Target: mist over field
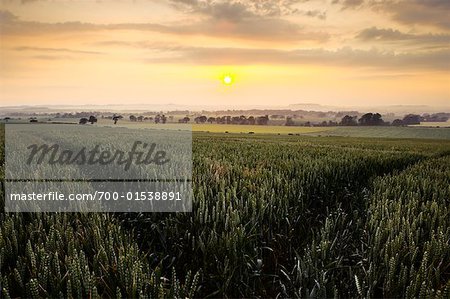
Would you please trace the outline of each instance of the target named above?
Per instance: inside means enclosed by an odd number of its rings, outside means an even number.
[[[370,111],[375,111],[386,114],[391,113],[402,115],[410,113],[425,113],[450,112],[450,105],[435,106],[423,105],[399,105],[379,106],[375,105],[355,106],[333,106],[308,103],[302,104],[278,105],[230,105],[226,104],[210,105],[196,105],[188,104],[184,105],[174,104],[143,104],[118,104],[100,105],[96,104],[84,105],[34,105],[2,106],[0,112],[0,116],[6,116],[11,113],[36,113],[74,112],[89,111],[135,112],[156,111],[189,111],[193,112],[210,111],[227,111],[234,110],[238,111],[261,110],[288,110],[297,111],[295,110],[326,112],[331,111],[339,112],[340,111],[357,111],[361,112]]]

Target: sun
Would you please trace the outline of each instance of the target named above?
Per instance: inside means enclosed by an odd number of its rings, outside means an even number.
[[[233,76],[228,74],[229,75],[224,75],[222,78],[222,83],[225,85],[230,86],[234,83],[234,79]]]

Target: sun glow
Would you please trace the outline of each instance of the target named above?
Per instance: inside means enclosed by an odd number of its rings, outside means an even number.
[[[234,77],[231,75],[227,74],[222,77],[222,83],[225,85],[229,86],[233,84],[234,82]]]

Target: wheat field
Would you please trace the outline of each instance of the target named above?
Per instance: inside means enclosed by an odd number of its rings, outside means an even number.
[[[443,140],[408,140],[329,137],[244,135],[193,133],[193,183],[194,193],[193,212],[186,213],[0,213],[0,260],[2,297],[119,298],[268,297],[335,298],[362,297],[450,298],[450,142]],[[4,166],[4,150],[2,146],[0,158]]]

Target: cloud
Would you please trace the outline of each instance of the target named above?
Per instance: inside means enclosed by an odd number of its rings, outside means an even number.
[[[177,9],[190,13],[197,13],[216,18],[224,18],[230,20],[239,20],[243,18],[253,17],[277,17],[299,13],[301,11],[294,5],[305,2],[309,0],[265,0],[243,1],[230,0],[228,1],[221,0],[217,1],[203,0],[168,0]]]
[[[285,50],[265,49],[231,48],[189,47],[184,47],[169,45],[148,44],[144,46],[152,50],[159,50],[165,53],[170,53],[170,57],[164,58],[150,58],[146,60],[147,62],[158,63],[188,63],[206,65],[241,65],[264,64],[285,64],[326,65],[341,66],[382,68],[387,69],[432,69],[444,71],[449,71],[450,63],[450,50],[446,49],[434,51],[426,51],[414,53],[397,53],[389,51],[381,51],[376,49],[368,50],[353,49],[348,47],[341,48],[333,51],[321,48],[309,49]]]
[[[228,34],[246,38],[271,39],[311,40],[324,41],[328,39],[328,34],[321,32],[306,32],[303,27],[291,21],[284,19],[283,16],[292,15],[300,15],[322,19],[326,19],[326,11],[316,10],[301,10],[295,5],[309,0],[281,0],[231,1],[189,0],[171,0],[170,2],[175,8],[191,15],[197,15],[205,18],[195,26],[199,32],[206,31],[210,36],[215,34],[208,31],[212,28],[214,33],[218,35]]]
[[[326,19],[327,14],[326,11],[314,10],[306,10],[308,11],[304,11],[303,14],[310,17],[316,17],[322,20]]]
[[[49,23],[38,22],[32,21],[24,21],[19,19],[19,17],[6,10],[0,10],[1,31],[2,35],[28,35],[44,33],[55,33],[59,32],[80,31],[93,30],[97,29],[101,29],[101,26],[89,23],[75,22]]]
[[[68,60],[73,59],[72,57],[63,55],[35,55],[30,57],[33,59],[42,60],[47,60],[51,61],[58,60]]]
[[[19,51],[27,51],[46,52],[54,52],[59,53],[64,52],[62,53],[79,54],[85,54],[94,55],[105,54],[102,52],[94,51],[74,50],[63,48],[49,48],[31,47],[27,47],[21,46],[23,47],[15,47],[14,50]]]
[[[368,8],[386,15],[397,22],[408,25],[427,25],[446,30],[450,30],[450,0],[334,0],[330,3],[341,5],[343,9],[351,9]]]
[[[236,37],[248,39],[265,40],[277,40],[292,41],[309,40],[321,42],[328,40],[329,34],[325,32],[313,32],[304,30],[299,26],[283,19],[273,18],[256,19],[250,18],[238,22],[220,21],[213,19],[207,20],[191,27],[192,31],[198,34],[204,34],[216,37]]]
[[[5,10],[0,10],[0,23],[9,23],[15,21],[17,18],[17,16],[16,16],[10,12]]]
[[[209,65],[241,65],[264,64],[284,64],[293,65],[297,64],[354,67],[366,67],[386,69],[395,69],[399,70],[424,69],[444,71],[450,71],[450,48],[442,48],[409,52],[384,51],[374,48],[370,50],[366,50],[344,47],[334,50],[327,50],[323,48],[284,50],[261,48],[207,47],[193,47],[170,43],[162,43],[147,41],[128,42],[115,40],[108,40],[94,43],[95,46],[115,47],[130,47],[148,50],[146,62],[151,63],[171,63]]]
[[[218,20],[226,20],[235,22],[239,22],[247,19],[258,19],[262,21],[266,18],[278,18],[289,15],[300,15],[322,19],[326,19],[326,11],[316,9],[314,10],[305,10],[299,9],[296,5],[300,3],[309,2],[309,0],[267,0],[245,1],[247,2],[233,0],[229,1],[210,1],[188,0],[169,0],[175,8],[190,14],[197,14]]]
[[[223,38],[238,38],[254,40],[301,41],[316,41],[321,42],[326,41],[330,36],[324,32],[314,32],[306,31],[298,25],[280,18],[245,18],[234,22],[229,20],[235,13],[230,11],[225,15],[229,15],[224,19],[211,18],[194,23],[188,24],[170,24],[166,25],[153,23],[128,23],[106,24],[99,24],[76,22],[48,23],[29,21],[22,21],[11,13],[3,10],[1,15],[5,16],[1,29],[3,35],[26,35],[83,31],[106,30],[121,30],[150,31],[178,35],[202,35]]]
[[[411,42],[417,44],[417,43],[425,45],[436,44],[440,44],[446,47],[448,47],[450,43],[450,34],[416,34],[404,33],[398,30],[390,28],[385,29],[383,28],[371,27],[363,30],[357,34],[356,38],[365,41],[371,41],[394,42]]]
[[[364,2],[364,0],[333,0],[332,3],[335,4],[339,4],[341,5],[343,9],[350,8],[356,8],[361,6]]]
[[[383,8],[387,13],[391,13],[393,19],[401,23],[419,25],[429,25],[443,29],[450,30],[450,1],[446,0],[409,0],[407,1],[402,1],[394,3],[385,3]]]

